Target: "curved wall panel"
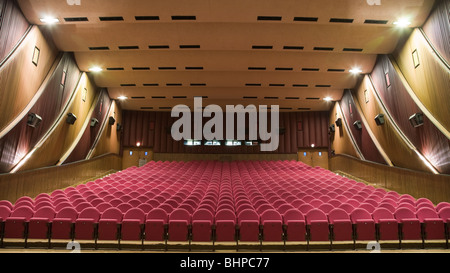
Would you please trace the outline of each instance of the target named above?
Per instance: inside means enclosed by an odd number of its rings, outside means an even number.
[[[437,1],[434,9],[426,22],[422,28],[433,45],[446,60],[450,64],[450,1],[444,1]]]
[[[330,132],[331,146],[331,150],[333,150],[336,155],[341,154],[349,155],[356,158],[360,159],[360,157],[352,142],[351,138],[348,131],[342,126],[336,126],[336,121],[338,118],[342,118],[342,112],[339,108],[339,103],[336,103],[330,113],[330,122],[329,126],[333,124],[335,125],[335,132]]]
[[[426,116],[424,116],[423,125],[417,128],[413,127],[410,123],[409,118],[416,113],[421,113],[420,109],[409,95],[388,57],[384,55],[379,57],[378,61],[371,75],[375,86],[383,102],[398,126],[405,135],[423,156],[441,173],[446,174],[450,174],[450,142],[436,127]],[[387,86],[386,73],[389,76],[390,86]]]

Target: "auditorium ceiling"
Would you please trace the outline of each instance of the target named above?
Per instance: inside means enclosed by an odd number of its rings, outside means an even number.
[[[424,23],[434,4],[432,0],[223,0],[113,0],[17,0],[29,22],[37,25],[50,34],[56,45],[62,51],[73,52],[80,69],[90,73],[98,86],[108,88],[111,98],[128,97],[120,103],[123,109],[165,111],[178,104],[193,106],[193,97],[203,97],[203,106],[217,104],[223,107],[229,104],[279,105],[282,111],[329,111],[333,103],[323,99],[328,98],[332,101],[341,100],[344,90],[354,88],[362,74],[372,72],[378,54],[390,54],[411,28],[420,26]],[[394,23],[403,19],[411,22],[407,28],[400,28]],[[42,23],[42,18],[56,18],[60,20],[54,24]],[[91,68],[101,68],[99,72],[91,72]],[[351,73],[351,69],[360,69],[359,73]]]

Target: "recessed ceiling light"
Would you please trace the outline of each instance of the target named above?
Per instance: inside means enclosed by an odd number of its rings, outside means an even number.
[[[96,66],[94,67],[89,68],[89,71],[94,72],[99,72],[103,71],[103,69],[99,67]]]
[[[126,96],[119,96],[118,99],[121,100],[125,100],[129,98]]]
[[[359,68],[354,68],[348,71],[353,74],[358,74],[362,73],[362,70]]]
[[[325,97],[324,100],[325,101],[329,102],[333,101],[333,98],[329,97]]]
[[[53,24],[58,23],[60,22],[58,18],[50,17],[43,17],[45,18],[41,18],[40,20],[42,23],[49,24]]]
[[[406,18],[402,18],[394,22],[394,26],[395,25],[399,27],[404,28],[408,27],[411,23],[411,21]]]

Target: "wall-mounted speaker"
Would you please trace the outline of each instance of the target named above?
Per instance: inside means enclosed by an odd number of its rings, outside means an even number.
[[[42,119],[40,116],[34,113],[30,113],[28,116],[27,125],[31,127],[35,128],[41,123]]]
[[[329,129],[330,133],[334,133],[335,131],[335,124],[331,124],[333,125],[330,125]]]
[[[336,123],[336,126],[341,127],[342,125],[342,119],[340,118],[338,118],[335,123]]]
[[[73,125],[76,122],[77,118],[73,113],[69,113],[67,116],[66,122],[69,124]]]
[[[91,121],[90,125],[91,127],[95,127],[99,122],[98,119],[94,118],[92,118]]]
[[[114,117],[110,116],[112,117],[109,117],[109,125],[111,125],[111,126],[115,124],[116,121]]]
[[[362,122],[358,120],[359,121],[355,121],[353,125],[354,125],[354,127],[358,130],[362,130]]]
[[[412,115],[409,119],[412,126],[416,128],[422,126],[424,121],[423,120],[423,114],[419,113],[415,113],[417,114]]]
[[[116,131],[117,130],[118,131],[122,131],[123,129],[123,125],[119,123],[117,123]]]
[[[377,125],[380,126],[385,124],[385,119],[383,114],[380,114],[376,116],[375,119]]]

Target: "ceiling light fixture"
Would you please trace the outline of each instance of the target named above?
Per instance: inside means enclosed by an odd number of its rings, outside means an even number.
[[[329,97],[325,97],[324,100],[325,101],[329,102],[333,101],[333,98]]]
[[[353,74],[358,74],[362,73],[362,70],[359,68],[354,68],[348,71]]]
[[[125,100],[129,98],[125,96],[124,96],[119,96],[118,99],[121,100]]]
[[[394,25],[398,26],[396,27],[404,28],[408,27],[411,23],[411,21],[406,18],[402,18],[394,22]]]
[[[53,24],[58,23],[60,22],[58,18],[50,17],[43,17],[45,18],[41,18],[40,20],[42,23],[49,24]]]
[[[99,72],[103,71],[103,69],[99,67],[96,66],[94,67],[89,68],[89,71],[94,72]]]

